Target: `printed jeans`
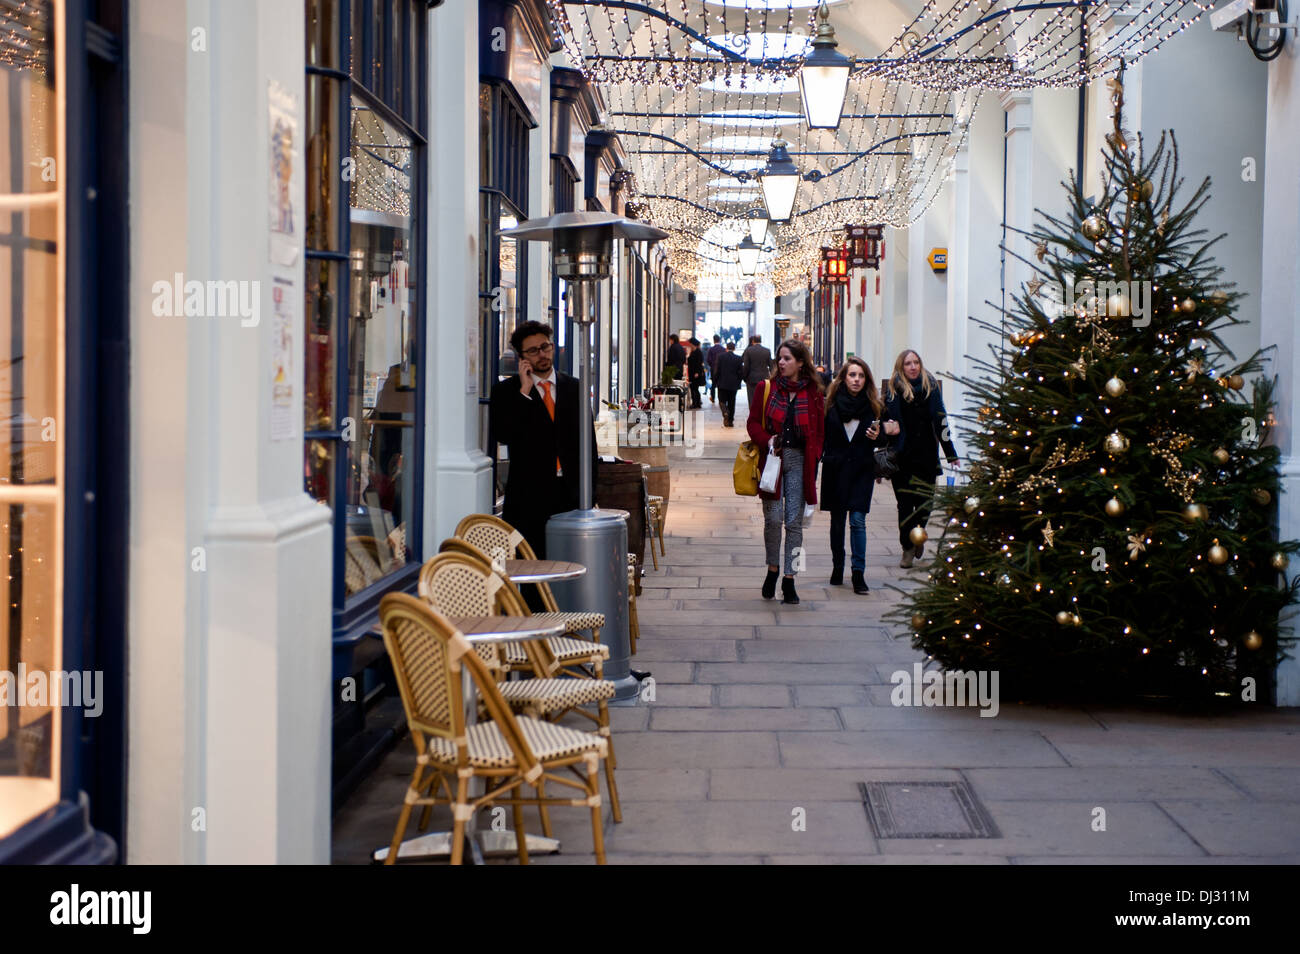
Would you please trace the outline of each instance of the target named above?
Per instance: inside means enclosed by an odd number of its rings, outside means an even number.
[[[764,528],[764,541],[768,566],[780,566],[782,550],[781,541],[782,523],[785,529],[784,572],[786,576],[795,576],[795,551],[802,548],[804,496],[802,483],[804,455],[801,448],[785,448],[781,457],[781,473],[782,497],[776,500],[763,500]]]

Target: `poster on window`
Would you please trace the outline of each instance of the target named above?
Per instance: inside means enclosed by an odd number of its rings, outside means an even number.
[[[295,293],[295,282],[286,278],[274,277],[272,287],[272,369],[270,427],[272,440],[284,440],[299,437],[294,418],[301,419],[301,414],[294,415],[293,357],[294,353],[293,330],[295,326],[295,316],[302,295]]]
[[[268,86],[268,135],[270,170],[269,185],[269,258],[272,263],[286,266],[296,264],[299,250],[298,231],[299,216],[293,202],[298,171],[295,162],[295,151],[297,144],[296,98],[272,81]]]

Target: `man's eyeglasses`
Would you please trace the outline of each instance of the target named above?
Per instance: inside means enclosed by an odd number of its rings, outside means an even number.
[[[521,352],[524,356],[531,359],[543,354],[550,354],[553,350],[553,344],[548,342],[542,345],[531,348],[525,349]]]

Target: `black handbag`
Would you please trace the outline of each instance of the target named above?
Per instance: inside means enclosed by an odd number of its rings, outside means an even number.
[[[896,452],[890,448],[877,448],[873,452],[876,475],[877,477],[891,478],[898,473],[899,469]]]

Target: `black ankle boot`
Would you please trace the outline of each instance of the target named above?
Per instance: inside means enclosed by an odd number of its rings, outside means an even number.
[[[864,578],[864,571],[855,571],[852,571],[852,578],[853,592],[858,595],[869,593],[869,588]]]
[[[776,585],[779,575],[779,571],[768,571],[768,572],[762,587],[762,597],[769,600],[774,598],[775,594]]]
[[[843,585],[843,563],[835,563],[833,567],[832,573],[829,581],[831,585]]]
[[[794,579],[791,577],[782,577],[782,592],[783,596],[782,603],[790,605],[798,605],[800,601],[794,586]]]

